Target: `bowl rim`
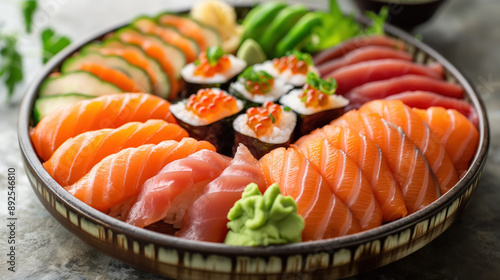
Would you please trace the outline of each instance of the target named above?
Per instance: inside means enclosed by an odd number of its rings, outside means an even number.
[[[52,58],[39,72],[37,76],[31,82],[25,93],[20,106],[18,116],[18,138],[21,151],[27,163],[38,176],[41,181],[47,186],[60,201],[74,208],[82,217],[95,223],[125,234],[135,239],[153,243],[161,246],[174,248],[184,251],[194,251],[202,253],[215,253],[230,256],[244,255],[251,256],[271,256],[310,253],[318,248],[330,250],[358,245],[408,228],[433,215],[449,205],[453,200],[457,199],[478,175],[485,163],[489,145],[489,126],[484,103],[466,78],[459,70],[440,54],[429,46],[399,28],[386,24],[385,29],[387,35],[396,37],[423,51],[440,63],[456,78],[458,83],[463,87],[472,106],[476,109],[478,116],[479,141],[477,150],[469,168],[466,173],[452,189],[424,209],[400,219],[363,232],[331,239],[303,242],[278,246],[252,247],[231,246],[226,244],[189,240],[136,227],[111,217],[89,206],[70,194],[55,181],[44,168],[32,145],[30,137],[30,127],[32,111],[40,86],[53,70],[61,64],[64,59],[70,56],[87,43],[100,39],[105,35],[130,23],[127,21],[101,30],[83,38],[72,44]],[[369,21],[362,16],[355,18],[360,22],[365,24]],[[247,5],[232,5],[236,7],[251,7]]]

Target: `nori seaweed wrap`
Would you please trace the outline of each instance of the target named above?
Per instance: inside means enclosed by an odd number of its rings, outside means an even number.
[[[230,83],[236,80],[238,74],[239,74],[246,68],[246,62],[230,54],[225,54],[219,46],[209,48],[205,51],[200,53],[199,58],[194,62],[186,65],[181,71],[181,75],[185,83],[184,89],[179,96],[182,98],[186,98],[192,94],[196,93],[199,89],[208,88],[219,88],[223,90],[228,90]]]
[[[198,140],[204,140],[208,141],[214,145],[219,153],[230,156],[232,155],[231,149],[233,145],[234,133],[232,126],[233,121],[236,117],[243,109],[243,102],[237,99],[218,88],[202,89],[188,98],[170,106],[170,110],[180,126],[187,130],[190,136]]]
[[[280,147],[287,147],[291,142],[296,123],[296,116],[294,112],[277,104],[267,102],[261,107],[253,107],[248,109],[245,114],[241,114],[234,120],[233,125],[235,133],[235,139],[233,147],[233,153],[240,143],[245,145],[258,160],[264,155],[274,149]]]

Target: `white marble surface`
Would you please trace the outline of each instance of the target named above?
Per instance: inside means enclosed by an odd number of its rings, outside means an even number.
[[[352,279],[479,279],[493,279],[500,274],[500,192],[498,188],[500,180],[500,102],[500,55],[497,50],[500,43],[500,2],[496,0],[456,0],[446,3],[432,21],[415,31],[423,35],[423,40],[439,51],[466,74],[476,86],[486,103],[491,126],[491,140],[490,153],[484,177],[468,208],[459,220],[437,240],[410,256],[383,268],[358,276]],[[13,102],[9,105],[4,105],[5,88],[0,87],[0,184],[0,216],[2,225],[0,229],[0,279],[160,279],[155,275],[137,270],[109,257],[90,247],[67,231],[52,218],[37,199],[29,184],[21,164],[16,132],[17,108],[26,84],[17,87]],[[104,28],[131,19],[140,14],[155,14],[163,10],[187,7],[194,1],[150,0],[145,1],[95,0],[49,0],[40,2],[41,10],[35,20],[35,33],[29,36],[23,35],[19,43],[26,58],[24,62],[26,81],[32,79],[41,67],[40,44],[38,38],[40,29],[51,26],[59,33],[67,35],[76,41]],[[17,177],[16,196],[17,209],[16,250],[16,273],[8,272],[6,260],[8,230],[6,226],[7,204],[6,174],[9,167],[15,168]],[[10,0],[0,0],[0,23],[4,23],[4,30],[23,30],[19,6],[20,1]],[[319,7],[326,5],[326,1],[314,0],[315,5]],[[342,1],[343,7],[348,9],[353,6],[347,1]]]

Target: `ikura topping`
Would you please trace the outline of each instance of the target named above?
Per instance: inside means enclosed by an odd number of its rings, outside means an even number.
[[[193,112],[196,115],[208,121],[215,120],[219,119],[221,115],[226,115],[227,112],[234,113],[238,111],[238,106],[235,98],[227,94],[223,91],[215,91],[212,89],[200,89],[197,93],[190,96],[188,100],[186,105],[186,109]]]
[[[231,62],[229,56],[223,52],[221,47],[217,46],[218,47],[211,47],[206,50],[201,52],[199,56],[198,60],[195,61],[194,75],[197,76],[212,77],[218,73],[223,73],[227,71],[231,66]]]
[[[306,83],[303,87],[302,92],[298,96],[305,105],[307,107],[321,107],[329,105],[329,100],[328,95],[334,94],[337,88],[337,82],[332,78],[325,80],[321,79],[316,73],[310,72],[307,75]]]
[[[273,124],[279,121],[281,116],[282,110],[280,105],[269,102],[265,102],[262,107],[253,107],[248,109],[246,113],[248,117],[247,121],[247,125],[253,130],[258,137],[268,134],[272,132]]]
[[[279,58],[272,59],[273,66],[280,72],[278,73],[283,73],[284,71],[289,70],[294,74],[301,74],[305,75],[308,73],[309,65],[312,65],[312,59],[310,55],[305,53],[302,53],[298,51],[293,51],[290,55]]]
[[[245,80],[243,82],[246,90],[250,93],[256,95],[263,95],[270,92],[274,84],[274,79],[271,75],[264,71],[255,71],[252,67],[248,67],[238,78]]]

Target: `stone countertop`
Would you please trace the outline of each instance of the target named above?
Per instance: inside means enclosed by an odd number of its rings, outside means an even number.
[[[477,89],[487,106],[491,132],[491,144],[487,163],[483,177],[468,207],[449,229],[431,243],[407,257],[384,267],[350,278],[357,279],[500,279],[500,89],[500,54],[497,49],[500,44],[500,2],[496,0],[455,0],[445,3],[431,21],[415,30],[415,34],[421,34],[424,42],[430,45],[463,71]],[[18,88],[11,105],[0,105],[0,182],[1,189],[0,214],[5,224],[7,213],[6,173],[8,168],[15,168],[17,177],[16,194],[17,211],[16,248],[16,273],[8,272],[6,263],[8,228],[4,225],[0,227],[2,257],[0,263],[1,279],[20,279],[162,279],[159,276],[138,270],[109,257],[90,247],[62,227],[44,208],[36,197],[29,184],[21,163],[16,131],[17,109],[25,84]],[[131,19],[140,14],[153,14],[166,9],[178,9],[180,4],[173,4],[174,1],[132,1],[125,3],[118,0],[96,1],[40,1],[40,11],[35,19],[35,34],[21,37],[20,44],[24,55],[25,81],[34,78],[41,66],[40,61],[38,36],[41,29],[51,25],[58,33],[68,35],[75,41],[103,28]],[[0,22],[4,22],[4,30],[23,30],[18,1],[0,1]],[[318,7],[326,6],[326,1],[314,0]],[[346,1],[342,1],[342,6],[349,10],[353,7]],[[6,88],[0,88],[0,98],[3,102]],[[194,1],[183,1],[184,8]]]

